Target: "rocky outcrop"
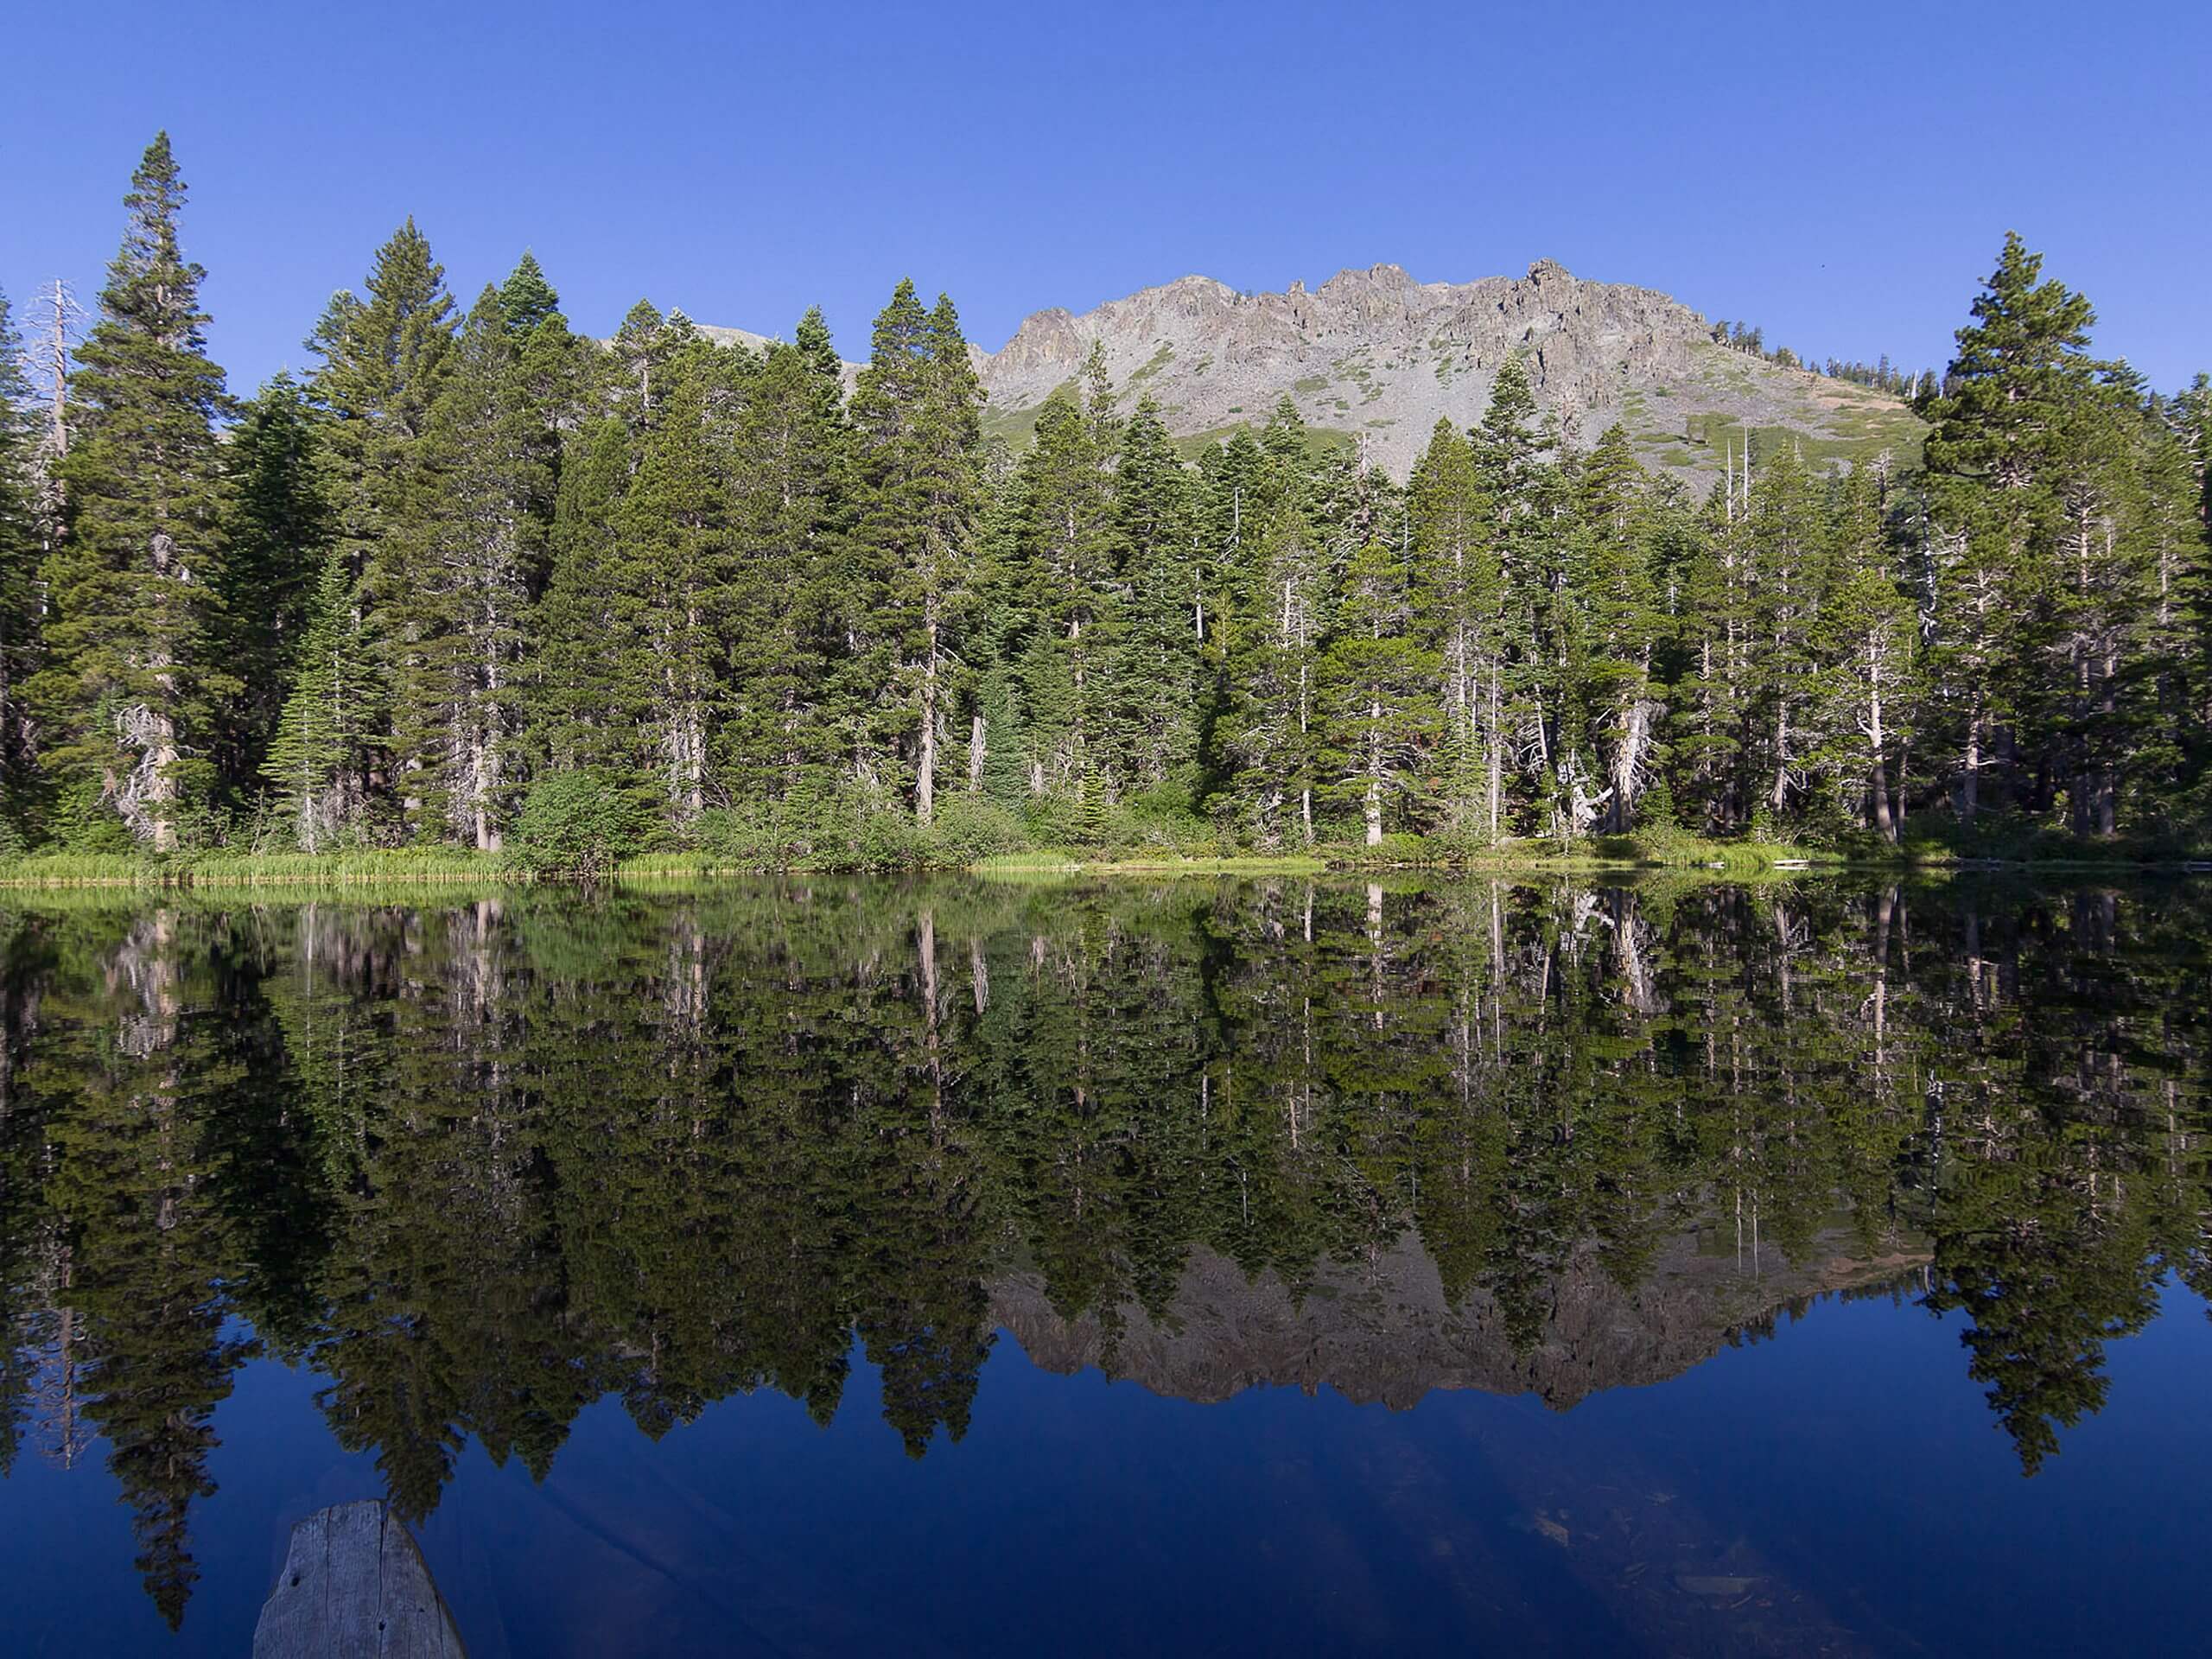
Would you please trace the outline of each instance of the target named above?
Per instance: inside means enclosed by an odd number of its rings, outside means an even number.
[[[1481,419],[1498,365],[1511,353],[1522,358],[1542,409],[1558,416],[1571,442],[1586,445],[1616,420],[1626,425],[1648,462],[1688,474],[1719,470],[1744,428],[1791,433],[1817,453],[1847,461],[1916,446],[1918,424],[1896,400],[1716,346],[1705,318],[1663,294],[1646,289],[1582,280],[1546,259],[1520,278],[1494,277],[1467,283],[1422,283],[1393,264],[1341,272],[1312,292],[1298,283],[1281,293],[1241,294],[1211,278],[1192,275],[1075,315],[1058,308],[1031,315],[1001,351],[982,359],[991,420],[1011,435],[1026,431],[1037,405],[1078,376],[1095,341],[1126,404],[1147,393],[1161,405],[1173,431],[1188,436],[1262,421],[1287,393],[1311,426],[1339,435],[1398,476],[1405,475],[1440,418],[1465,427]]]
[[[1010,1274],[992,1285],[993,1315],[1043,1370],[1066,1375],[1092,1365],[1163,1395],[1214,1402],[1255,1386],[1330,1387],[1354,1401],[1408,1408],[1433,1389],[1473,1389],[1503,1394],[1533,1393],[1560,1409],[1606,1389],[1660,1382],[1698,1364],[1747,1327],[1815,1295],[1906,1278],[1926,1259],[1910,1252],[1870,1258],[1854,1254],[1840,1235],[1818,1240],[1808,1262],[1794,1267],[1768,1254],[1757,1264],[1701,1249],[1694,1234],[1664,1249],[1634,1290],[1623,1290],[1588,1250],[1576,1253],[1549,1281],[1545,1328],[1533,1347],[1516,1348],[1495,1298],[1476,1290],[1456,1309],[1447,1302],[1435,1263],[1411,1237],[1365,1262],[1325,1267],[1300,1294],[1270,1274],[1249,1281],[1236,1264],[1210,1250],[1194,1249],[1171,1306],[1157,1320],[1133,1305],[1105,1321],[1090,1313],[1071,1321],[1056,1313],[1034,1274]]]

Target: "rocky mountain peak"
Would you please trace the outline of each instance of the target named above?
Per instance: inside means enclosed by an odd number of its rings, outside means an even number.
[[[1543,410],[1557,416],[1573,440],[1587,445],[1615,421],[1624,425],[1646,463],[1692,477],[1717,475],[1745,429],[1789,435],[1812,459],[1851,461],[1917,449],[1919,423],[1897,400],[1718,346],[1700,315],[1656,290],[1580,279],[1555,260],[1538,258],[1522,276],[1424,284],[1394,263],[1342,270],[1314,289],[1296,280],[1281,292],[1242,293],[1205,276],[1187,276],[1076,315],[1058,307],[1032,315],[1001,350],[979,358],[992,429],[1023,442],[1044,400],[1077,378],[1095,342],[1127,404],[1152,396],[1175,434],[1192,442],[1263,420],[1286,394],[1321,442],[1362,447],[1372,460],[1403,478],[1440,418],[1470,426],[1481,419],[1497,371],[1509,355],[1521,357]]]

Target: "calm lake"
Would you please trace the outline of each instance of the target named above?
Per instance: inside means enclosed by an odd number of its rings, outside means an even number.
[[[2212,1491],[2211,886],[1515,881],[1402,879],[1101,882],[797,879],[653,892],[154,902],[134,893],[0,894],[0,1650],[243,1658],[294,1522],[327,1503],[386,1496],[407,1515],[475,1658],[664,1654],[2056,1654],[2202,1651]]]

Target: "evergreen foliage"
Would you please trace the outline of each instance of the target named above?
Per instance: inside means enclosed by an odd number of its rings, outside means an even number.
[[[282,372],[248,405],[229,441],[227,461],[231,487],[224,571],[225,660],[241,686],[221,725],[223,781],[236,797],[250,797],[296,672],[331,537],[319,463],[315,417],[303,389]]]
[[[124,199],[127,227],[70,383],[70,444],[57,469],[67,504],[65,536],[45,563],[44,661],[32,684],[43,712],[43,763],[84,800],[95,800],[156,853],[176,849],[186,813],[212,796],[218,726],[243,689],[219,652],[225,529],[224,461],[214,424],[228,410],[221,372],[207,358],[198,290],[205,271],[183,257],[178,227],[187,189],[164,132],[146,149]]]

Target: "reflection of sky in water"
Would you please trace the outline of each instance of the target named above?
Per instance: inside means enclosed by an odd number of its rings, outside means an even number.
[[[1956,1321],[1883,1300],[1823,1303],[1764,1343],[1727,1350],[1665,1385],[1606,1392],[1562,1414],[1527,1398],[1438,1392],[1408,1413],[1265,1388],[1205,1407],[1154,1396],[1132,1383],[1039,1372],[1004,1338],[993,1352],[965,1440],[914,1462],[877,1415],[874,1371],[858,1357],[844,1408],[826,1431],[780,1395],[732,1398],[653,1443],[609,1400],[584,1412],[543,1486],[469,1450],[422,1541],[476,1659],[645,1653],[1540,1652],[1836,1649],[1945,1653],[2185,1652],[2201,1636],[2201,1530],[2212,1464],[2200,1381],[2212,1371],[2212,1325],[2193,1294],[2169,1286],[2163,1317],[2110,1351],[2111,1400],[2031,1482],[1960,1369]],[[293,1518],[376,1487],[369,1460],[335,1451],[305,1375],[256,1362],[218,1414],[217,1493],[194,1529],[202,1573],[181,1636],[170,1639],[136,1580],[127,1519],[96,1461],[69,1474],[27,1456],[0,1492],[9,1571],[0,1578],[0,1619],[11,1652],[242,1656]]]

